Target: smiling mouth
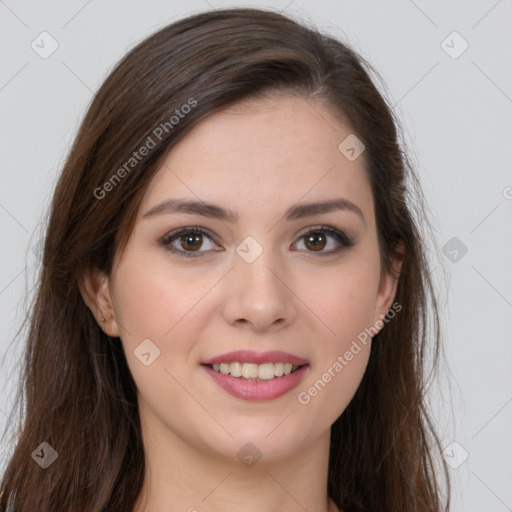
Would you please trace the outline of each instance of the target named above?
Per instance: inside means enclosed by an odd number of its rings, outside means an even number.
[[[282,362],[257,364],[251,363],[232,362],[230,363],[211,364],[205,365],[215,371],[224,375],[228,375],[241,380],[256,382],[265,381],[269,381],[285,377],[296,371],[306,365],[294,365]]]

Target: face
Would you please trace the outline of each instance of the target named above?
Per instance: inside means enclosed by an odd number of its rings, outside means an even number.
[[[363,158],[349,159],[337,147],[352,133],[319,102],[288,97],[244,101],[203,121],[173,149],[151,183],[143,199],[133,232],[123,254],[118,256],[102,290],[115,317],[107,324],[111,335],[120,336],[137,389],[142,422],[211,455],[233,457],[250,440],[266,458],[286,457],[325,435],[353,397],[367,365],[371,339],[361,334],[376,325],[392,304],[396,281],[381,269],[372,196]],[[207,364],[226,363],[218,369],[261,379],[258,383],[218,372]],[[270,380],[268,376],[288,370],[290,361],[295,372]],[[223,356],[234,351],[250,351],[243,354]]]

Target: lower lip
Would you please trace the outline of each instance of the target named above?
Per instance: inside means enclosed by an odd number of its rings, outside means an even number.
[[[307,370],[309,365],[304,365],[294,372],[271,380],[255,382],[253,381],[246,381],[229,375],[225,375],[214,370],[207,366],[203,365],[203,367],[216,383],[231,395],[244,400],[253,401],[266,401],[276,399],[290,391],[298,385],[303,378]]]

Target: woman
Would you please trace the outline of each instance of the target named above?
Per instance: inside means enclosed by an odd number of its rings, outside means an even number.
[[[427,347],[437,353],[439,335],[436,308],[422,241],[408,205],[412,172],[400,148],[394,118],[372,82],[361,58],[345,45],[281,15],[260,10],[238,9],[201,13],[165,27],[132,49],[105,80],[88,110],[55,190],[44,251],[43,268],[28,339],[24,383],[26,417],[2,483],[1,511],[99,511],[206,510],[433,511],[445,509],[435,467],[439,445],[424,405],[423,354]]]

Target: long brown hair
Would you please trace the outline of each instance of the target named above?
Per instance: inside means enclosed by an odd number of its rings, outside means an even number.
[[[425,253],[425,242],[410,209],[410,186],[416,178],[400,142],[397,119],[369,76],[376,71],[347,45],[280,14],[256,9],[232,9],[198,14],[164,27],[131,50],[110,74],[93,99],[68,156],[53,197],[38,289],[30,315],[22,382],[18,398],[20,422],[14,449],[2,481],[0,511],[51,512],[132,511],[142,488],[145,466],[135,386],[119,338],[110,339],[100,328],[82,298],[77,285],[86,269],[97,268],[109,274],[114,260],[128,240],[142,196],[169,150],[204,118],[241,99],[280,92],[323,101],[348,122],[352,130],[365,145],[364,160],[373,194],[382,263],[390,270],[393,257],[400,258],[399,246],[405,251],[395,300],[403,309],[374,339],[366,373],[351,403],[332,426],[328,481],[328,494],[344,512],[376,511],[438,512],[444,509],[442,483],[436,471],[440,446],[426,409],[425,352],[432,353],[435,366],[439,347],[439,320]],[[33,461],[32,453],[45,441],[58,453],[58,459],[45,470]],[[138,152],[144,144],[150,151]]]

